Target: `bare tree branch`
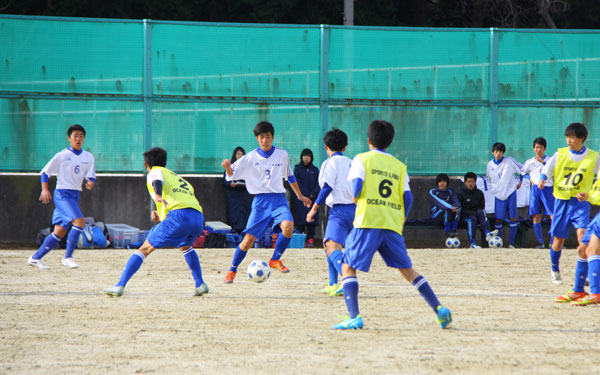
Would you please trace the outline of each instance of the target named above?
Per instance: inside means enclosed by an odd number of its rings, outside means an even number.
[[[544,21],[548,27],[555,29],[557,28],[555,23],[549,13],[550,0],[538,0],[538,13]]]

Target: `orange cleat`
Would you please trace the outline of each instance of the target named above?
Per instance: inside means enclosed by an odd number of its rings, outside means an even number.
[[[572,306],[584,306],[594,304],[600,304],[600,294],[593,294],[593,293],[588,296],[571,302]]]
[[[236,275],[236,272],[234,271],[228,271],[228,272],[224,280],[225,285],[226,284],[230,284],[233,283]]]
[[[574,301],[582,298],[588,295],[587,294],[586,292],[576,292],[572,290],[565,294],[566,295],[559,296],[555,298],[555,301],[559,303],[566,303]]]
[[[290,272],[290,271],[287,267],[282,264],[281,260],[275,260],[271,259],[269,262],[269,266],[274,269],[278,269],[277,270],[282,273],[286,273]]]

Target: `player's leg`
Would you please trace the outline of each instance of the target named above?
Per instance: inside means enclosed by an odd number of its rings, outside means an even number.
[[[181,211],[181,214],[186,216],[187,221],[179,220],[180,226],[177,231],[179,235],[182,239],[178,246],[187,264],[195,283],[195,289],[192,296],[201,296],[209,292],[209,288],[203,279],[201,267],[198,255],[192,246],[195,239],[202,233],[204,226],[204,217],[201,212],[193,209],[186,209],[182,210],[176,210],[176,212]]]
[[[479,225],[485,236],[486,241],[489,242],[491,238],[498,235],[498,231],[494,229],[493,231],[490,231],[490,226],[486,215],[485,210],[481,209],[476,212],[477,223],[479,224]]]
[[[509,225],[509,248],[515,248],[515,241],[518,227],[517,218],[518,214],[517,209],[517,195],[516,190],[507,198]]]
[[[306,237],[307,237],[305,243],[306,247],[311,248],[315,247],[314,246],[314,242],[315,232],[316,234],[315,226],[310,224],[307,224]]]
[[[352,204],[339,204],[333,206],[330,211],[327,225],[323,240],[325,245],[328,260],[330,279],[330,285],[335,285],[338,287],[329,295],[343,295],[343,289],[341,285],[337,284],[337,274],[342,275],[343,254],[342,250],[346,242],[348,236],[353,227],[353,222],[355,213],[356,205]],[[335,280],[334,284],[331,283]]]
[[[451,231],[455,237],[457,231],[460,217],[460,213],[461,211],[459,208],[456,213],[451,211],[449,212],[450,226]]]
[[[452,321],[450,310],[442,306],[426,279],[415,271],[412,267],[412,262],[406,251],[406,247],[403,236],[393,231],[386,230],[381,245],[377,247],[379,252],[387,266],[395,268],[401,273],[404,278],[412,284],[414,288],[418,290],[420,294],[432,309],[436,315],[436,319],[443,329]]]
[[[117,284],[102,291],[109,296],[122,296],[126,285],[133,275],[137,272],[148,255],[156,249],[150,244],[149,240],[152,234],[159,226],[155,226],[150,232],[149,236],[139,249],[134,251],[132,255],[129,258],[122,272],[119,280]]]
[[[480,248],[480,247],[477,243],[475,238],[477,227],[477,218],[475,215],[471,215],[465,218],[465,222],[467,226],[467,232],[470,243],[470,247],[473,248]]]
[[[28,264],[39,269],[49,269],[49,267],[42,259],[46,254],[55,248],[62,239],[66,235],[67,231],[62,225],[55,224],[53,232],[48,236],[46,238],[42,244],[34,254],[28,259]]]
[[[281,234],[279,235],[275,244],[275,248],[272,257],[269,262],[269,267],[276,269],[282,273],[288,273],[289,269],[285,266],[283,264],[280,259],[283,254],[287,248],[291,240],[293,233],[293,227],[294,229],[293,221],[289,220],[283,220],[278,224],[281,230]]]
[[[240,244],[236,247],[232,261],[231,266],[224,280],[224,283],[229,284],[233,283],[236,274],[239,266],[246,256],[248,251],[254,243],[256,238],[253,234],[246,233],[243,239]],[[262,231],[264,232],[264,228]]]
[[[84,217],[80,217],[72,221],[72,225],[68,233],[67,237],[67,241],[65,255],[62,261],[63,265],[70,268],[76,268],[78,267],[77,263],[73,259],[73,254],[85,226],[85,221]]]
[[[562,278],[560,274],[560,259],[564,242],[569,235],[571,222],[569,218],[574,204],[573,199],[569,200],[555,200],[554,215],[551,226],[551,233],[553,237],[552,245],[550,250],[551,270],[551,276],[553,284],[562,284]]]
[[[338,275],[342,275],[343,253],[342,251],[343,245],[331,239],[327,239],[325,245],[325,249],[328,265],[329,281],[328,286],[322,292],[328,294],[331,296],[343,295],[343,286],[338,283]]]
[[[541,193],[542,195],[542,191],[536,186],[538,185],[533,185],[530,190],[529,207],[529,215],[532,217],[534,233],[539,244],[536,248],[542,249],[545,248],[542,227],[541,223],[542,219],[542,211],[543,207]]]
[[[598,214],[588,229],[591,233],[589,244],[586,252],[588,263],[588,275],[590,286],[590,295],[571,302],[572,305],[583,306],[593,304],[600,304],[600,238],[598,237],[600,234],[600,223],[596,222]]]
[[[502,238],[502,228],[504,221],[506,217],[507,208],[506,204],[506,200],[501,200],[497,198],[494,198],[495,206],[494,217],[495,215],[495,228],[498,232],[498,236]]]

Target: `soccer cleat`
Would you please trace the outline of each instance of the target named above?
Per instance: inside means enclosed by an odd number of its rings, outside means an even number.
[[[594,304],[600,304],[600,294],[593,294],[593,293],[588,296],[572,301],[571,300],[571,305],[576,306],[584,306]]]
[[[62,264],[63,265],[67,267],[72,269],[74,268],[78,268],[78,264],[72,259],[74,258],[63,258],[61,262]]]
[[[444,329],[452,322],[452,318],[451,311],[447,308],[444,307],[440,305],[437,309],[438,312],[436,317],[436,321],[440,326],[443,330]]]
[[[312,238],[310,240],[309,238],[306,244],[306,247],[309,248],[314,248],[314,241]]]
[[[277,270],[282,273],[287,273],[291,271],[285,266],[283,264],[281,261],[282,260],[275,260],[271,259],[269,262],[269,266],[274,269],[278,269]]]
[[[555,301],[559,303],[566,303],[571,302],[577,300],[586,296],[588,294],[585,292],[576,292],[572,290],[565,294],[566,295],[559,296],[555,298]]]
[[[113,286],[103,290],[104,294],[111,296],[118,297],[122,296],[124,292],[124,287],[122,286]]]
[[[341,283],[339,284],[337,284],[333,285],[329,294],[329,295],[333,297],[338,296],[343,296],[343,287]]]
[[[208,293],[209,292],[209,288],[206,283],[204,283],[199,286],[200,287],[195,288],[195,290],[192,296],[201,296]]]
[[[552,283],[558,285],[563,284],[562,277],[561,279],[560,271],[551,271],[551,273]]]
[[[489,242],[491,238],[495,237],[496,235],[497,237],[498,231],[496,228],[495,230],[488,232],[488,234],[486,236],[486,241]]]
[[[224,280],[225,285],[226,284],[230,284],[233,283],[236,275],[236,272],[234,271],[228,271],[228,272]]]
[[[511,249],[517,249],[518,247],[513,244],[509,244],[508,248],[509,247]]]
[[[479,249],[481,249],[481,245],[480,247],[477,243],[472,243],[470,246],[470,248]]]
[[[330,294],[332,290],[337,284],[329,285],[329,284],[322,289],[322,293],[326,294]]]
[[[545,245],[543,244],[541,244],[537,246],[536,245],[535,249],[546,249]]]
[[[28,264],[33,267],[35,267],[42,270],[47,270],[51,268],[41,259],[33,259],[31,256],[28,260]]]
[[[348,318],[342,322],[337,324],[333,326],[333,329],[345,330],[352,329],[362,329],[364,325],[362,317],[362,315],[359,315],[355,318]]]

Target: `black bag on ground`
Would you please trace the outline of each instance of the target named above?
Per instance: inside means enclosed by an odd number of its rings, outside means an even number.
[[[204,248],[225,248],[226,246],[226,235],[221,233],[212,232],[207,234],[205,240],[204,244]]]

